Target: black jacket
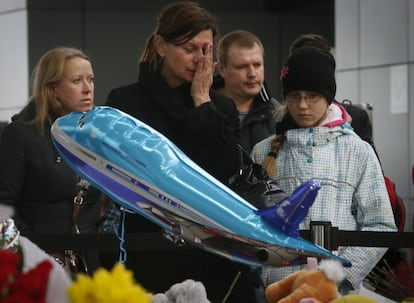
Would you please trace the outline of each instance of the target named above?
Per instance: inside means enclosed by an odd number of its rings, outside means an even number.
[[[225,183],[236,173],[239,163],[239,154],[237,145],[239,137],[239,129],[238,114],[234,104],[231,100],[210,90],[211,101],[196,108],[190,94],[190,84],[185,84],[175,89],[169,88],[160,75],[149,70],[147,63],[141,63],[139,81],[133,84],[114,89],[109,93],[106,105],[117,108],[131,115],[154,128],[166,136],[195,162],[215,177]],[[154,292],[164,292],[172,285],[189,278],[200,281],[205,285],[208,297],[212,302],[221,302],[238,272],[243,272],[227,302],[254,302],[254,293],[251,285],[249,268],[219,256],[197,249],[183,250],[143,250],[128,255],[129,267],[136,270],[140,282],[148,289]],[[126,233],[135,230],[141,232],[150,232],[159,231],[159,227],[140,216],[127,213],[125,224]]]
[[[14,206],[15,213],[14,218],[17,227],[23,235],[30,237],[32,235],[62,234],[67,235],[71,231],[72,219],[73,199],[79,189],[77,185],[80,179],[77,175],[60,157],[52,143],[48,125],[43,137],[34,125],[26,122],[35,114],[33,106],[26,117],[15,116],[12,122],[6,126],[3,132],[0,147],[0,203]],[[99,207],[98,200],[99,192],[90,186],[79,214],[78,223],[81,233],[87,233],[96,232],[96,226],[99,216]]]
[[[167,137],[195,162],[215,177],[225,183],[238,171],[237,144],[239,137],[239,126],[237,110],[231,100],[219,94],[212,90],[210,91],[211,101],[196,108],[190,94],[190,84],[185,84],[175,89],[170,89],[159,74],[149,71],[147,63],[141,63],[139,81],[135,83],[112,90],[109,94],[106,105],[120,109],[156,129]]]
[[[373,128],[370,119],[366,110],[357,106],[352,104],[351,100],[344,100],[341,102],[335,101],[343,106],[348,113],[352,117],[351,125],[355,133],[362,139],[370,144],[374,150],[376,154],[378,159],[380,160],[377,152],[375,146],[373,139]]]
[[[367,112],[363,109],[354,105],[349,102],[344,101],[338,104],[343,106],[352,118],[351,125],[356,133],[365,141],[373,145],[373,134],[372,125]]]
[[[270,92],[265,83],[264,85],[259,93],[255,98],[253,102],[252,107],[245,118],[240,122],[240,145],[250,154],[251,151],[255,144],[268,137],[274,134],[276,121],[275,113],[278,106],[280,106],[279,102],[271,96]],[[214,76],[213,89],[218,90],[224,86],[224,79],[219,75]]]

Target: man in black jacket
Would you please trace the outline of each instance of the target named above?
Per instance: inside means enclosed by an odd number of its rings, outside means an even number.
[[[241,134],[240,143],[243,148],[249,153],[256,143],[274,134],[275,120],[275,111],[279,104],[270,94],[264,81],[264,49],[260,40],[253,33],[246,31],[238,30],[225,34],[218,43],[217,52],[218,62],[217,66],[219,74],[214,77],[213,88],[233,100],[237,108],[239,115]]]
[[[240,127],[240,145],[249,155],[255,144],[275,133],[276,115],[276,110],[280,105],[278,101],[272,97],[264,80],[264,48],[259,38],[251,32],[242,30],[237,30],[228,33],[222,37],[218,43],[217,50],[217,54],[218,62],[217,66],[219,74],[214,77],[212,88],[216,90],[220,93],[232,99],[236,106],[239,115]],[[260,281],[258,273],[256,269],[252,269],[251,274],[257,288],[256,301],[261,303]]]

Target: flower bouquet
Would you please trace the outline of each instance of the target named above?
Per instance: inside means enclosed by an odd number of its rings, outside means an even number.
[[[25,303],[41,303],[45,302],[47,287],[47,283],[52,266],[51,262],[48,260],[44,260],[32,269],[26,272],[22,272],[22,255],[18,251],[2,250],[0,253],[0,302],[10,302],[16,303],[20,302]]]
[[[33,302],[40,303],[68,303],[66,292],[68,287],[72,282],[67,274],[55,260],[42,250],[35,244],[25,237],[21,236],[12,219],[0,220],[0,302],[18,303],[20,302],[29,303]]]
[[[110,272],[103,268],[98,269],[91,277],[80,272],[73,281],[68,273],[49,255],[28,239],[19,233],[11,218],[0,222],[0,303],[115,303],[209,303],[204,285],[200,282],[189,280],[175,284],[164,293],[152,294],[143,288],[140,284],[135,282],[133,278],[133,272],[125,268],[124,264],[116,263]]]

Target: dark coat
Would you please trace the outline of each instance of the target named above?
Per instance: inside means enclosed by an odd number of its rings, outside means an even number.
[[[366,110],[357,106],[353,105],[348,99],[338,103],[343,106],[348,113],[352,118],[351,125],[357,135],[362,139],[370,144],[373,148],[379,160],[379,158],[375,146],[373,139],[373,129],[371,121]]]
[[[63,234],[68,235],[72,226],[71,222],[74,197],[79,190],[78,186],[79,178],[76,174],[59,156],[52,143],[48,126],[43,137],[35,126],[27,123],[28,117],[14,117],[13,121],[4,128],[0,148],[0,203],[14,206],[15,213],[14,218],[16,226],[22,234],[30,238],[31,235]],[[98,193],[99,192],[90,186],[79,214],[78,223],[81,233],[91,233],[97,230],[96,225],[99,216]],[[29,114],[34,116],[34,107]]]
[[[236,108],[231,100],[210,90],[211,101],[196,108],[190,95],[190,84],[185,84],[175,89],[170,89],[159,74],[149,71],[147,63],[141,63],[139,81],[133,84],[114,89],[109,94],[106,105],[117,108],[148,124],[166,136],[194,161],[218,179],[225,182],[236,173],[239,164],[237,143],[239,138],[238,116]],[[249,267],[231,261],[222,257],[194,248],[188,249],[174,250],[142,250],[128,254],[128,264],[130,268],[136,269],[138,280],[148,289],[154,292],[164,292],[171,286],[186,279],[192,279],[200,281],[206,286],[208,298],[213,302],[221,302],[238,272],[242,271],[241,277],[236,284],[235,289],[227,302],[254,302],[254,293],[251,285]],[[160,228],[146,219],[135,214],[126,214],[125,229],[127,233],[135,231],[142,232],[159,232]]]
[[[185,84],[175,89],[169,88],[159,74],[150,72],[147,64],[141,63],[141,71],[138,82],[112,90],[109,94],[106,104],[126,112],[157,130],[166,136],[194,161],[215,177],[225,183],[232,176],[237,172],[238,165],[237,152],[237,144],[239,137],[239,127],[237,110],[231,100],[220,95],[214,91],[210,91],[211,101],[196,108],[190,94],[190,84]]]
[[[266,84],[265,83],[259,94],[254,99],[251,109],[240,123],[240,144],[247,152],[249,155],[255,144],[268,137],[274,134],[276,121],[276,110],[280,105],[278,101],[271,96]],[[219,74],[214,77],[213,88],[218,90],[225,86],[224,80]]]
[[[373,145],[373,134],[372,125],[367,112],[363,109],[349,103],[339,103],[344,107],[348,113],[352,118],[351,125],[356,133],[365,141]]]
[[[271,101],[264,102],[260,97],[261,96],[256,96],[253,102],[253,106],[247,115],[241,123],[241,137],[240,142],[241,144],[249,154],[253,148],[255,144],[270,136],[274,134],[276,121],[275,115],[276,107],[275,103]]]

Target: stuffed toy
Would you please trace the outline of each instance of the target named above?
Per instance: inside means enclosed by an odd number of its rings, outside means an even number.
[[[159,293],[154,295],[152,303],[211,303],[207,298],[206,290],[203,284],[200,282],[189,279],[180,283],[174,284],[167,292],[163,293]]]
[[[282,280],[271,284],[266,289],[265,294],[269,303],[299,303],[302,299],[309,298],[313,299],[307,302],[329,303],[338,297],[337,287],[336,283],[341,282],[345,276],[342,266],[339,262],[331,260],[322,260],[316,269],[304,269],[293,273]],[[302,303],[306,303],[305,299]]]
[[[351,294],[336,299],[330,303],[378,303],[378,301],[363,295]]]
[[[332,260],[322,260],[318,266],[317,261],[313,258],[308,258],[308,269],[300,270],[291,274],[281,281],[269,285],[265,290],[266,297],[269,303],[377,303],[377,301],[366,296],[353,294],[338,297],[337,283],[341,282],[345,277],[342,266],[339,262]]]
[[[351,294],[352,295],[347,295],[336,299],[330,302],[331,303],[379,303],[379,302],[373,299],[363,295]],[[320,303],[320,301],[315,299],[310,298],[306,298],[299,301],[299,303]]]

